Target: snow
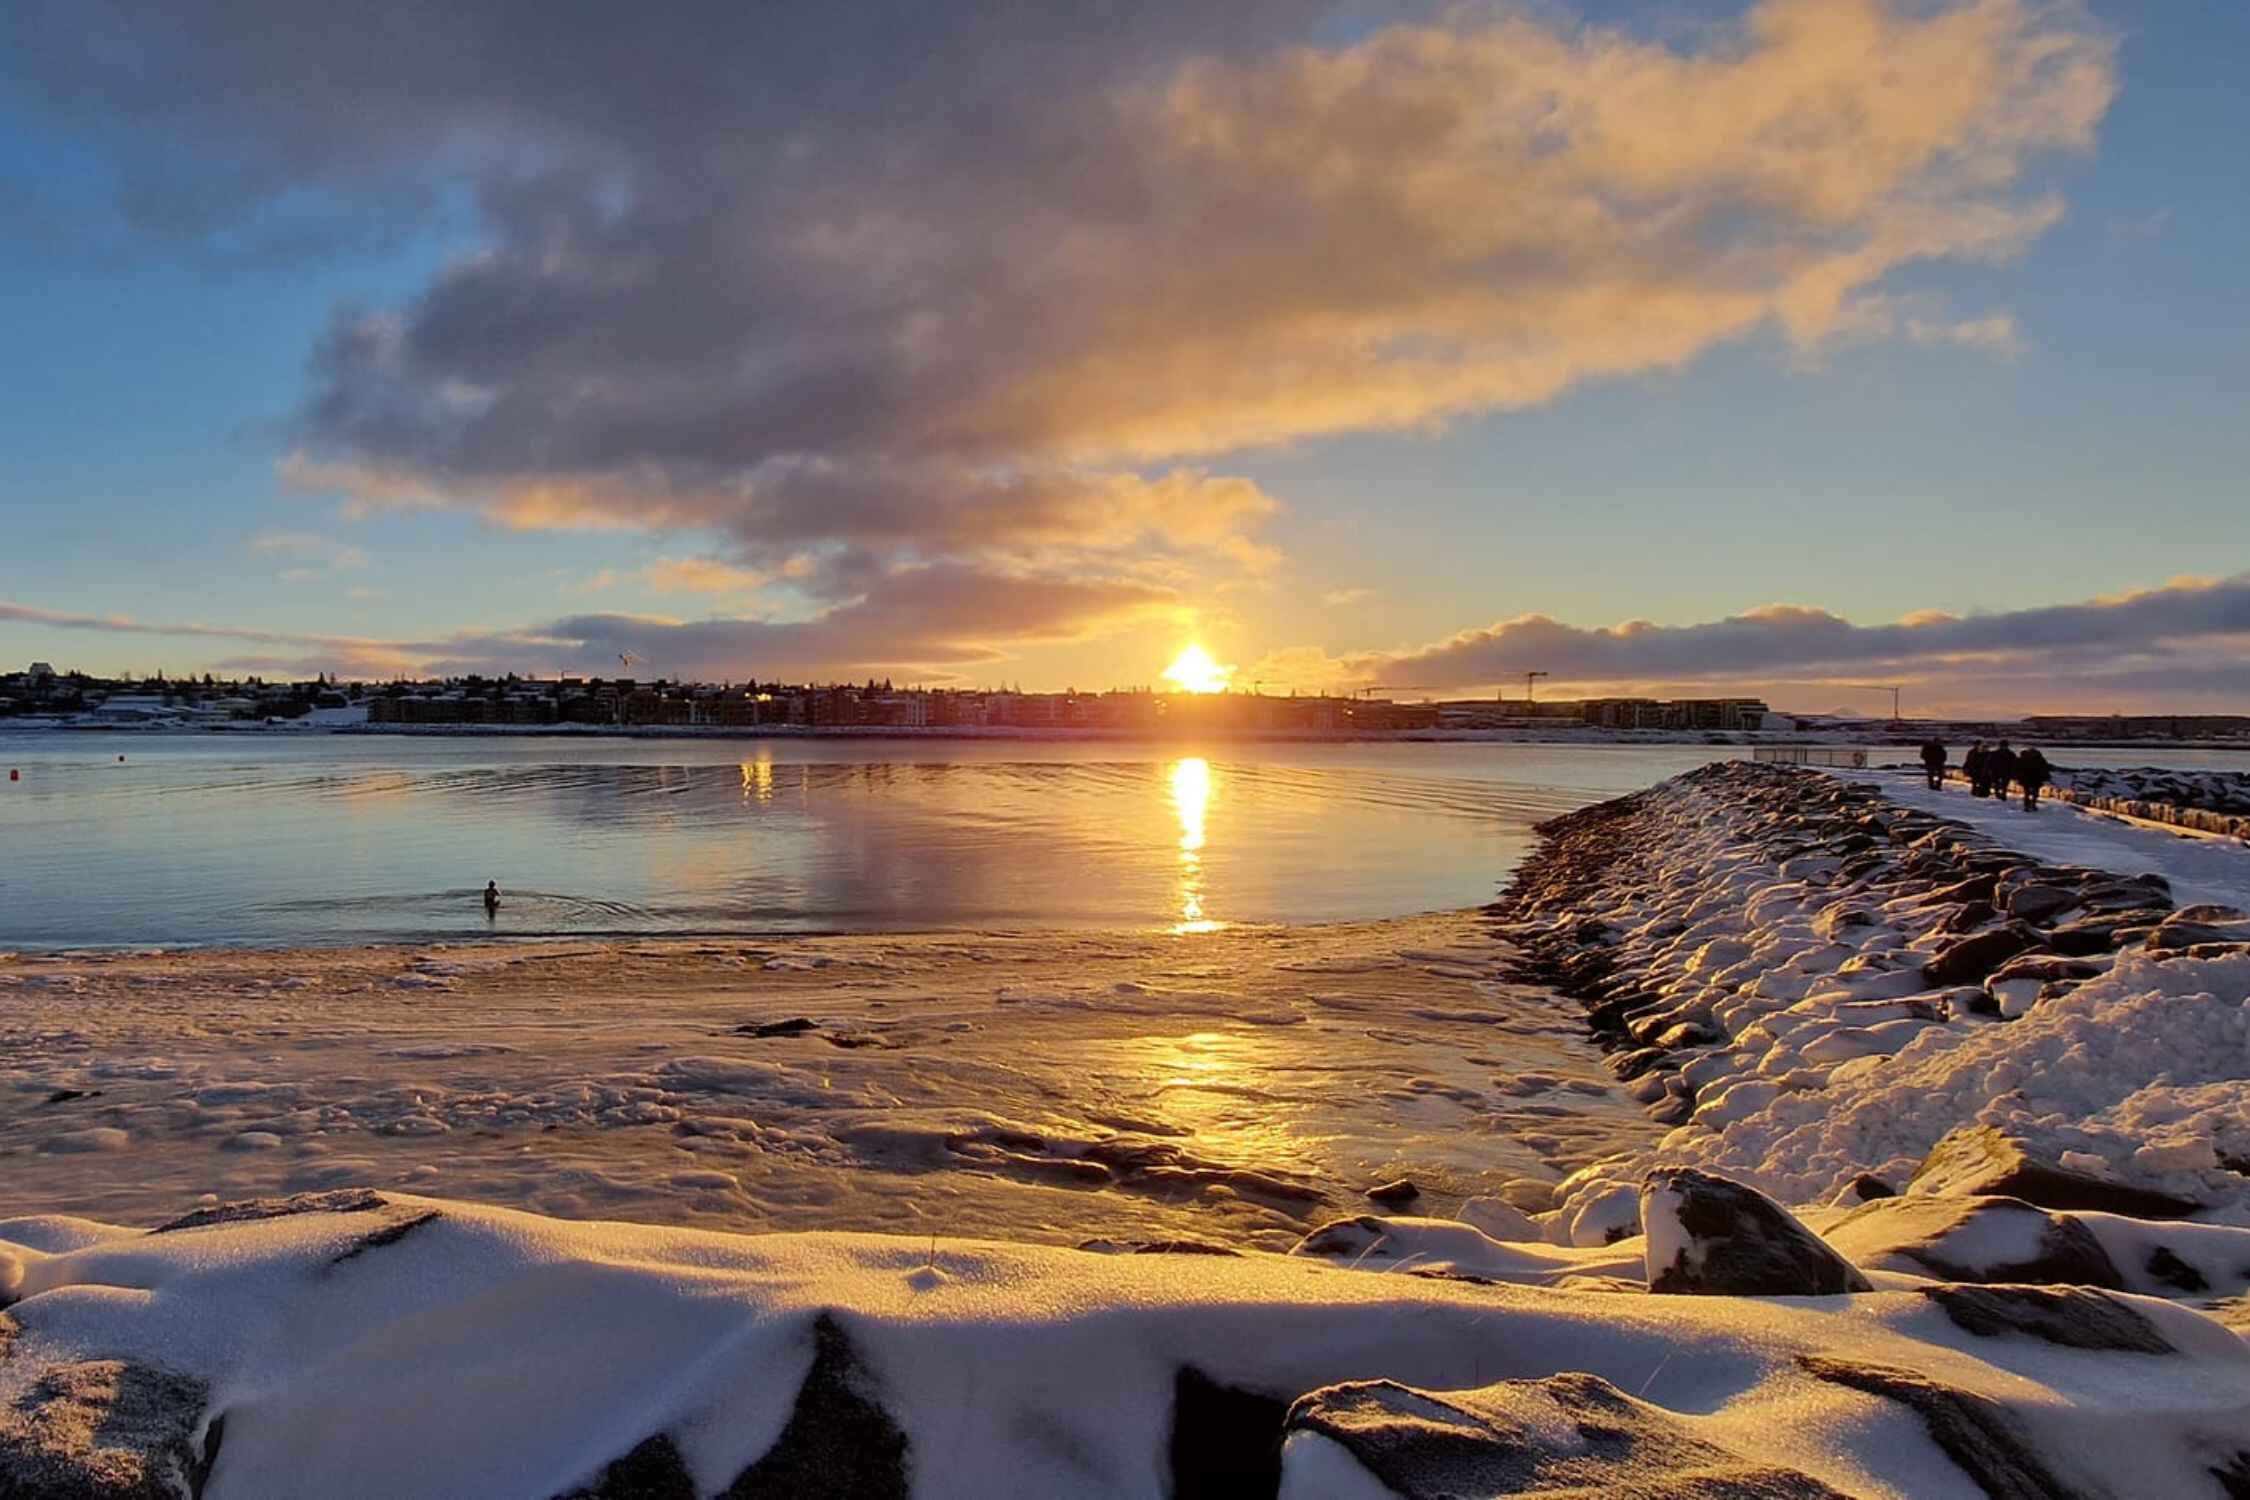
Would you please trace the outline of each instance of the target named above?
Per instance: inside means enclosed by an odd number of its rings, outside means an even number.
[[[2238,842],[2132,821],[2045,799],[2036,813],[2025,813],[2019,800],[1976,799],[1955,782],[1932,792],[1917,775],[1871,776],[1858,772],[1855,779],[1877,779],[1886,799],[1967,823],[2002,846],[2054,864],[2074,864],[2126,874],[2152,873],[2165,877],[2178,904],[2218,903],[2250,909],[2250,851]]]
[[[1936,924],[1952,907],[1910,895],[1887,902],[1808,878],[1801,830],[1752,823],[1735,792],[1687,777],[1666,783],[1642,815],[1637,863],[1564,914],[1541,916],[1559,930],[1592,916],[1614,934],[1604,952],[1669,1009],[1646,1023],[1651,1033],[1686,1018],[1719,1028],[1719,1045],[1673,1054],[1693,1111],[1664,1138],[1587,1166],[1565,1183],[1544,1235],[1561,1244],[1597,1246],[1627,1231],[1641,1176],[1654,1164],[1693,1165],[1750,1184],[1787,1204],[1823,1204],[1864,1173],[1901,1187],[1938,1140],[1961,1125],[1993,1124],[2040,1155],[2116,1181],[2203,1201],[2216,1221],[2250,1224],[2250,1181],[2221,1162],[2250,1160],[2250,950],[2198,956],[2138,948],[2076,961],[2091,976],[2046,999],[2047,985],[1993,984],[2008,1022],[1966,1005],[1984,991],[1931,984],[1923,966],[1955,936]],[[1954,792],[1931,793],[1900,776],[1881,783],[1884,798],[1955,818],[2021,854],[2123,874],[2160,873],[2183,904],[2232,896],[2250,903],[2250,850],[2184,839],[2059,808],[2033,815]]]
[[[1825,1360],[1911,1372],[1978,1397],[2086,1493],[2206,1494],[2250,1431],[2250,1343],[2199,1312],[2250,1291],[2250,949],[2124,946],[2069,981],[1930,982],[1959,902],[1838,882],[1854,854],[1908,858],[1886,839],[1845,855],[1743,797],[1727,772],[1674,780],[1646,801],[1636,844],[1547,920],[1652,1001],[1662,1065],[1618,1085],[1571,1001],[1504,975],[1517,956],[1480,912],[1171,938],[1118,934],[530,944],[284,953],[75,952],[8,958],[0,1023],[0,1149],[15,1218],[0,1220],[0,1302],[21,1330],[0,1369],[0,1425],[38,1371],[72,1359],[154,1364],[200,1384],[225,1433],[205,1496],[564,1493],[659,1433],[709,1494],[775,1447],[832,1318],[909,1449],[915,1495],[1162,1495],[1181,1372],[1284,1400],[1342,1381],[1390,1380],[1438,1394],[1590,1371],[1722,1449],[1798,1469],[1851,1495],[1975,1495],[1979,1489],[1900,1401],[1807,1374]],[[1901,1187],[1937,1141],[1962,1125],[1990,1125],[2064,1167],[2205,1204],[2195,1222],[2154,1224],[2106,1213],[1981,1215],[1946,1238],[1945,1257],[1973,1268],[2034,1260],[2051,1216],[2081,1225],[2117,1266],[2126,1306],[2178,1352],[2158,1355],[1964,1327],[1929,1300],[1911,1257],[1886,1255],[1873,1292],[1838,1298],[1649,1296],[1646,1266],[1698,1254],[1676,1205],[1640,1196],[1651,1165],[1692,1165],[1754,1186],[1832,1230],[1862,1173]],[[2036,815],[1887,778],[1881,792],[2045,862],[2165,876],[2178,903],[2250,904],[2250,850],[2054,807]],[[1283,1447],[1282,1494],[1352,1499],[1389,1492],[1340,1441],[1298,1430]],[[150,1233],[118,1226],[253,1195],[374,1185],[382,1202]],[[1234,1254],[1080,1253],[1063,1245],[1193,1241]],[[1418,1187],[1411,1214],[1370,1214],[1364,1190],[1406,1176]]]
[[[824,1314],[841,1330],[877,1403],[903,1434],[916,1496],[1158,1495],[1170,1488],[1166,1447],[1179,1371],[1284,1397],[1345,1380],[1390,1379],[1433,1392],[1575,1370],[1592,1372],[1730,1449],[1788,1463],[1856,1496],[1972,1496],[1978,1491],[1903,1407],[1798,1373],[1809,1357],[1917,1371],[1993,1402],[2061,1472],[2120,1493],[2204,1493],[2213,1437],[2250,1425],[2250,1346],[2214,1322],[2145,1298],[2130,1306],[2176,1354],[2125,1354],[1963,1332],[1910,1290],[1824,1300],[1669,1297],[1501,1286],[1338,1268],[1290,1257],[1101,1256],[1027,1245],[832,1234],[737,1237],[689,1230],[557,1221],[497,1208],[392,1194],[380,1207],[104,1238],[60,1253],[10,1246],[26,1265],[15,1354],[0,1369],[0,1405],[15,1400],[35,1371],[74,1359],[153,1364],[200,1383],[225,1427],[205,1500],[315,1493],[337,1500],[416,1494],[550,1495],[571,1489],[653,1434],[666,1434],[702,1492],[715,1492],[768,1450],[790,1420]],[[1354,1466],[1318,1444],[1293,1442],[1284,1465],[1285,1494],[1372,1494]]]
[[[350,1184],[396,1186],[582,1218],[636,1218],[717,1228],[975,1232],[1036,1241],[1186,1237],[1285,1250],[1323,1218],[1366,1210],[1365,1188],[1411,1176],[1424,1214],[1453,1214],[1473,1198],[1530,1202],[1581,1165],[1659,1132],[1611,1080],[1580,1023],[1547,992],[1499,978],[1506,951],[1476,912],[1422,918],[1215,933],[825,938],[769,942],[563,942],[290,952],[83,953],[28,956],[0,968],[71,986],[22,985],[0,1006],[0,1156],[8,1210],[154,1222],[206,1191],[230,1199]],[[807,1031],[759,1037],[748,1030],[803,1019]]]

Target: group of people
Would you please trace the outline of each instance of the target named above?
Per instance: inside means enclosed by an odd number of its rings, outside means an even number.
[[[1981,739],[1973,743],[1963,757],[1961,768],[1975,797],[1993,797],[2005,801],[2012,783],[2022,789],[2024,811],[2037,812],[2040,791],[2053,780],[2053,769],[2041,751],[2034,746],[2014,751],[2005,739],[1988,748]],[[1945,745],[1934,738],[1924,743],[1920,754],[1932,791],[1943,787],[1948,755]]]

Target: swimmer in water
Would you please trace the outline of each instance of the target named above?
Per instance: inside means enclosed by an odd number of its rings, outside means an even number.
[[[500,902],[500,895],[495,881],[489,881],[483,895],[483,906],[489,918],[494,914]]]

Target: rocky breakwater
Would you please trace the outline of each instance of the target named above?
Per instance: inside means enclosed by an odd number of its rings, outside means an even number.
[[[2250,773],[2141,767],[2124,769],[2086,768],[2059,770],[2053,796],[2072,803],[2201,832],[2250,841]]]
[[[1582,1001],[1617,1073],[1655,1117],[1676,1127],[1655,1148],[1593,1164],[1564,1183],[1543,1232],[1556,1243],[1599,1244],[1635,1230],[1642,1174],[1654,1164],[1713,1168],[1799,1206],[1965,1190],[2010,1192],[2052,1209],[2250,1222],[2250,920],[2232,907],[2175,907],[2163,878],[2047,864],[1997,846],[1964,824],[1890,803],[1877,789],[1814,771],[1730,761],[1544,824],[1545,843],[1494,909],[1522,953],[1518,977],[1547,983]]]

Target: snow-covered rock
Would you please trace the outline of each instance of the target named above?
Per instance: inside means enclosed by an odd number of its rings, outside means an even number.
[[[1990,1125],[1970,1125],[1949,1133],[1932,1148],[1909,1182],[1908,1192],[1949,1196],[2001,1196],[2017,1198],[2048,1209],[2101,1211],[2144,1218],[2178,1218],[2200,1206],[2194,1201],[2035,1159],[2022,1141]],[[2134,1154],[2141,1165],[2159,1173],[2212,1165],[2209,1142],[2201,1142],[2179,1155],[2151,1157],[2147,1146]]]
[[[1646,1276],[1651,1292],[1741,1296],[1820,1296],[1869,1291],[1871,1286],[1853,1265],[1779,1206],[1755,1190],[1690,1168],[1661,1168],[1649,1174],[1641,1196],[1641,1219],[1646,1242]]]
[[[2097,1238],[2074,1218],[2008,1198],[1943,1198],[1904,1196],[1868,1202],[1825,1230],[1828,1246],[1860,1267],[1933,1276],[1953,1282],[2052,1284],[2120,1288],[2123,1280]]]
[[[584,1222],[386,1193],[208,1213],[159,1233],[30,1222],[6,1249],[24,1263],[21,1298],[0,1321],[0,1494],[202,1499],[774,1495],[1360,1496],[1525,1493],[1824,1495],[2212,1495],[2250,1462],[2250,1344],[2216,1321],[2154,1298],[2026,1297],[2022,1288],[1903,1287],[1805,1305],[1792,1299],[1630,1296],[1339,1266],[1300,1256],[1100,1255],[1047,1247],[830,1234],[742,1236]]]
[[[1323,1389],[1299,1400],[1287,1414],[1284,1495],[1335,1494],[1337,1467],[1322,1445],[1332,1445],[1377,1486],[1367,1492],[1415,1500],[1446,1500],[1469,1495],[1731,1496],[1746,1500],[1848,1500],[1844,1493],[1796,1469],[1744,1455],[1698,1435],[1693,1427],[1660,1407],[1635,1399],[1600,1377],[1575,1372],[1439,1394],[1387,1381],[1357,1382]],[[1318,1467],[1320,1489],[1306,1475],[1290,1486],[1289,1470]]]

